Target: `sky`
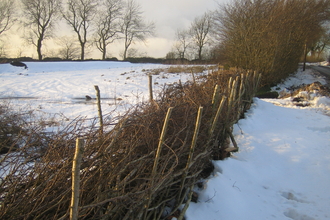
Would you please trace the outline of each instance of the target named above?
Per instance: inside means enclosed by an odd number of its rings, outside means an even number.
[[[149,40],[146,48],[148,52],[148,55],[156,57],[164,57],[169,50],[172,48],[175,37],[176,30],[181,29],[188,29],[191,23],[197,16],[202,16],[205,12],[214,10],[218,8],[218,4],[220,4],[227,1],[223,0],[154,0],[152,1],[148,0],[139,0],[142,8],[145,12],[145,17],[149,19],[155,23],[156,29],[156,37]]]
[[[209,10],[214,10],[218,8],[218,4],[222,4],[230,0],[147,0],[136,0],[140,5],[145,17],[146,21],[154,22],[156,28],[154,37],[148,39],[146,43],[136,43],[130,47],[137,49],[140,54],[152,57],[161,58],[166,56],[166,55],[171,49],[174,43],[176,30],[181,29],[188,29],[192,21],[197,17],[202,15]],[[21,55],[37,57],[35,50],[32,46],[21,41],[21,32],[22,28],[12,28],[6,35],[1,37],[2,41],[5,42],[6,49],[10,55],[14,57],[21,52]],[[110,55],[115,57],[120,58],[120,52],[123,51],[123,43],[118,42],[109,46]],[[63,22],[57,25],[56,35],[71,35],[75,36],[73,32]],[[53,54],[55,50],[54,47],[55,43],[49,40],[45,44],[43,50],[45,54],[49,56]],[[94,48],[86,57],[101,58],[101,53]]]

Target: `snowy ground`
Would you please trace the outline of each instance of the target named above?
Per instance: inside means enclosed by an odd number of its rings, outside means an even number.
[[[216,169],[214,176],[207,180],[204,189],[198,190],[200,202],[191,204],[187,212],[187,220],[213,219],[222,220],[262,220],[269,219],[322,220],[330,219],[330,188],[330,98],[316,96],[311,102],[312,106],[303,108],[293,105],[290,98],[284,100],[266,99],[255,99],[255,103],[246,115],[234,128],[234,134],[241,150],[233,156],[223,161],[213,161]],[[303,83],[308,84],[314,81],[325,83],[324,79],[307,71],[296,74],[278,86],[282,88]]]
[[[139,102],[145,101],[149,99],[148,83],[148,74],[155,69],[159,69],[158,75],[153,75],[153,88],[155,95],[162,89],[165,83],[183,82],[190,78],[191,74],[180,74],[166,73],[165,69],[169,66],[157,64],[134,64],[127,62],[108,62],[94,61],[92,62],[26,62],[28,69],[20,67],[15,67],[8,64],[0,64],[0,102],[5,103],[9,103],[17,109],[24,111],[29,110],[33,110],[38,113],[41,118],[54,118],[57,120],[69,121],[77,117],[88,118],[92,118],[97,117],[96,93],[94,85],[98,85],[101,93],[101,102],[102,110],[104,114],[115,111],[115,115],[126,111],[129,107]],[[85,95],[92,97],[92,100],[86,102]]]
[[[186,220],[199,220],[203,219],[214,220],[263,220],[268,219],[321,220],[330,219],[330,211],[329,207],[330,195],[329,185],[330,181],[330,99],[325,97],[320,97],[315,94],[310,102],[311,106],[303,108],[293,105],[290,98],[282,100],[276,99],[256,99],[252,107],[246,115],[234,128],[234,133],[241,150],[233,156],[223,161],[213,161],[217,171],[206,181],[204,189],[198,190],[199,196],[198,203],[191,203],[186,215]],[[120,112],[128,108],[131,104],[148,99],[148,79],[147,74],[150,69],[163,68],[167,66],[151,64],[133,64],[122,62],[89,62],[31,63],[27,62],[28,70],[11,66],[7,64],[0,64],[0,102],[9,102],[17,109],[34,109],[43,114],[60,114],[71,119],[78,116],[89,117],[97,116],[96,100],[84,101],[85,94],[95,98],[94,85],[99,85],[101,92],[103,112],[111,112],[114,108]],[[170,74],[162,72],[158,75],[153,77],[154,89],[159,91],[165,83],[184,81],[190,78],[190,74]],[[325,83],[324,79],[308,71],[291,77],[279,87],[280,89],[303,83],[308,84],[316,80]]]

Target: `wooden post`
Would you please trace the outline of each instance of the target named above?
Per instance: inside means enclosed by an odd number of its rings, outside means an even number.
[[[217,84],[216,83],[214,90],[212,101],[213,108],[216,108],[215,104],[218,104],[220,89],[219,85]]]
[[[70,208],[70,220],[77,220],[78,218],[78,210],[79,198],[80,172],[80,168],[82,157],[84,145],[84,139],[78,138],[77,137],[76,144],[75,153],[73,161],[72,174],[72,194]]]
[[[161,151],[165,138],[169,120],[173,109],[173,107],[169,107],[164,122],[157,149],[154,163],[151,175],[151,179],[150,184],[149,194],[145,200],[144,209],[145,207],[144,217],[142,218],[143,212],[140,212],[136,217],[136,219],[141,219],[146,219],[148,208],[150,206],[152,198],[152,193],[153,193],[152,189],[154,185],[155,180],[157,173],[157,169]]]
[[[196,119],[195,128],[189,153],[188,158],[182,179],[181,184],[179,196],[178,198],[180,198],[182,194],[183,189],[187,176],[190,166],[191,161],[193,157],[194,150],[197,142],[197,138],[198,136],[199,130],[201,123],[203,109],[204,108],[200,106],[198,110],[197,118]]]
[[[193,80],[193,85],[196,85],[196,81],[194,72],[193,71],[192,69],[191,72]]]
[[[149,99],[151,103],[153,100],[153,95],[152,80],[152,74],[150,74],[148,75],[149,83]]]
[[[223,108],[225,102],[227,98],[226,96],[223,96],[221,101],[219,105],[215,116],[214,117],[213,121],[211,125],[210,131],[210,135],[212,136],[215,129],[215,127],[218,121],[218,119],[220,115],[221,111]]]
[[[199,131],[199,130],[201,123],[203,109],[204,108],[200,106],[198,110],[197,119],[196,118],[195,128],[191,145],[190,152],[188,157],[188,161],[186,165],[186,172],[188,171],[192,157],[194,152],[195,146],[197,142],[197,138]]]
[[[173,109],[173,107],[170,107],[167,112],[163,126],[157,150],[153,167],[152,174],[152,182],[153,182],[157,172],[157,168],[160,155],[163,144],[166,134],[168,124],[169,120],[170,117]]]
[[[94,85],[94,87],[96,91],[97,100],[98,112],[100,127],[100,133],[103,134],[103,119],[101,105],[100,91],[98,86],[96,85]]]

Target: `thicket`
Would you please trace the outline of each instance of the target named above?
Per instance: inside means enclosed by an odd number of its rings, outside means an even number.
[[[200,181],[212,172],[211,159],[222,159],[228,155],[228,148],[230,140],[235,143],[231,128],[250,106],[260,78],[259,74],[236,70],[213,70],[210,74],[200,77],[195,77],[191,82],[168,85],[156,100],[137,105],[121,118],[104,117],[104,132],[100,133],[96,118],[90,127],[83,127],[83,120],[78,119],[72,122],[64,129],[57,133],[42,133],[30,128],[23,133],[19,132],[8,136],[11,141],[2,144],[19,147],[1,156],[0,167],[1,172],[0,189],[0,219],[69,219],[71,188],[71,170],[75,148],[75,141],[77,137],[85,139],[85,144],[80,173],[79,219],[166,219],[170,216],[182,219],[186,208],[191,200],[197,201],[192,188],[202,185]],[[11,112],[5,112],[1,114],[11,114]]]
[[[223,54],[230,65],[242,68],[255,70],[263,73],[262,85],[271,84],[287,77],[290,73],[295,72],[302,57],[309,52],[309,49],[314,46],[325,32],[325,23],[330,20],[330,1],[325,0],[234,0],[233,3],[222,6],[215,17],[217,36],[220,38],[221,44],[218,51]]]

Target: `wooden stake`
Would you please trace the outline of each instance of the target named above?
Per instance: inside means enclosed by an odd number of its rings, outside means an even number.
[[[239,148],[232,133],[228,130],[229,131],[227,131],[234,146],[234,150],[231,150],[230,151],[233,151],[235,150],[236,151],[240,150],[239,149]],[[228,148],[226,150],[228,153],[229,151],[229,150],[228,150],[227,151]]]
[[[202,117],[203,107],[200,106],[198,112],[196,121],[195,128],[192,141],[189,155],[186,167],[186,173],[189,168],[191,159],[194,152],[195,146],[197,141],[197,137],[198,135],[201,122]]]
[[[98,112],[100,127],[100,133],[103,134],[103,119],[101,105],[100,91],[98,86],[96,85],[94,85],[94,87],[96,91],[97,100]]]
[[[153,100],[153,95],[152,80],[152,74],[150,74],[148,75],[149,83],[149,99],[151,103]]]
[[[154,185],[155,180],[157,173],[157,169],[161,151],[165,138],[168,124],[173,108],[174,107],[169,107],[164,122],[162,130],[160,137],[154,163],[151,175],[150,188],[149,194],[147,198],[145,199],[145,203],[144,207],[145,209],[144,216],[142,219],[146,219],[148,208],[150,205],[152,198],[152,193],[153,193],[152,189]],[[141,219],[141,218],[143,214],[142,210],[136,217],[136,219]]]
[[[73,161],[72,174],[72,194],[70,208],[70,220],[77,220],[78,218],[78,210],[79,198],[80,172],[80,168],[82,157],[84,145],[84,139],[78,138],[77,137],[76,144],[75,153]]]
[[[213,108],[215,108],[215,104],[218,103],[219,97],[220,88],[218,84],[216,85],[215,86],[213,95],[212,102]]]
[[[157,172],[157,168],[160,155],[163,144],[166,134],[168,124],[169,120],[170,117],[173,109],[173,107],[170,107],[167,112],[163,126],[157,150],[153,167],[152,174],[152,182],[154,181],[153,178],[154,179]]]
[[[227,98],[226,96],[223,96],[220,104],[218,108],[215,116],[212,123],[210,131],[210,135],[212,135],[214,131],[216,125],[218,121],[218,119],[219,117],[224,104]]]
[[[196,82],[195,75],[192,69],[191,72],[193,80],[193,84],[196,85]]]
[[[199,130],[201,123],[203,109],[204,108],[200,106],[198,112],[195,125],[195,128],[189,153],[188,158],[182,179],[181,184],[180,191],[179,195],[181,195],[177,198],[180,198],[182,194],[183,189],[185,181],[187,177],[188,171],[190,167],[190,165],[193,155],[197,140],[197,135],[198,137]]]

